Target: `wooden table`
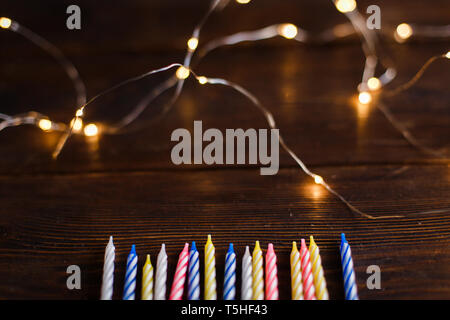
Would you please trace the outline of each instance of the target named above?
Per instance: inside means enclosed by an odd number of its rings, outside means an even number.
[[[95,299],[99,297],[104,249],[110,234],[114,236],[117,256],[114,298],[121,298],[126,258],[132,244],[136,244],[140,268],[148,252],[155,261],[161,243],[166,243],[169,256],[169,278],[172,278],[178,254],[185,242],[195,241],[202,249],[208,233],[212,234],[217,254],[218,294],[221,295],[225,253],[229,242],[234,242],[239,259],[246,245],[252,246],[259,238],[264,248],[273,241],[279,260],[280,299],[290,299],[289,256],[292,241],[313,234],[320,248],[331,299],[343,299],[339,247],[340,233],[345,232],[352,248],[360,299],[450,299],[450,196],[449,161],[430,158],[409,145],[374,106],[359,107],[354,103],[356,88],[361,76],[364,60],[358,39],[351,37],[329,45],[307,45],[276,39],[214,50],[196,69],[199,74],[225,78],[240,84],[256,95],[273,113],[288,145],[316,172],[326,178],[329,184],[364,212],[374,215],[401,214],[405,218],[369,220],[351,213],[344,205],[302,173],[291,158],[281,149],[281,168],[276,176],[259,176],[259,166],[188,165],[179,167],[172,164],[170,133],[177,128],[192,129],[194,120],[202,120],[204,128],[267,128],[264,118],[244,98],[227,88],[200,86],[189,79],[180,98],[166,117],[159,122],[151,122],[164,99],[143,115],[138,124],[151,124],[141,130],[121,135],[101,135],[98,140],[73,136],[56,162],[50,156],[60,135],[29,126],[9,128],[0,133],[0,299]],[[193,1],[78,1],[82,11],[82,30],[72,32],[65,27],[67,1],[47,0],[45,4],[18,0],[1,5],[1,14],[15,19],[57,45],[78,67],[91,96],[125,79],[182,59],[186,42],[195,24],[206,10],[209,1]],[[44,53],[16,34],[1,30],[0,77],[1,112],[11,114],[35,109],[58,121],[68,122],[76,108],[73,90],[63,71]],[[434,64],[414,88],[385,102],[421,142],[450,154],[449,63],[442,60]],[[234,3],[208,22],[202,34],[203,41],[239,31],[255,29],[273,23],[290,21],[308,30],[319,31],[347,20],[327,1],[282,1],[257,0],[244,7]],[[434,1],[432,5],[418,0],[375,1],[381,7],[383,28],[393,28],[403,21],[438,25],[449,24],[450,3],[445,0]],[[86,110],[86,121],[116,121],[168,74],[139,82],[102,99]],[[430,56],[448,51],[449,42],[444,40],[415,41],[400,45],[389,40],[387,46],[400,72],[392,87],[407,81]],[[82,290],[67,290],[68,265],[80,265],[82,276]],[[368,290],[366,269],[370,264],[381,267],[381,290]],[[360,1],[359,6],[363,10],[374,1]]]

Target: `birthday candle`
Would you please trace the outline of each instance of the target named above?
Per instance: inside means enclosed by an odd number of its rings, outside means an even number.
[[[230,243],[228,251],[226,255],[225,266],[224,287],[224,291],[223,296],[224,300],[234,300],[236,293],[235,285],[236,281],[236,257],[232,243]]]
[[[162,244],[162,246],[157,258],[155,285],[154,292],[155,290],[155,300],[165,300],[166,298],[166,291],[167,269],[167,255],[165,249],[165,244]]]
[[[142,284],[141,299],[144,300],[152,300],[153,298],[153,272],[154,274],[152,263],[151,265],[150,255],[147,255],[146,261],[143,268]]]
[[[329,296],[327,288],[320,256],[319,249],[314,240],[313,236],[310,236],[310,243],[309,248],[311,259],[312,268],[314,284],[315,288],[316,296],[318,300],[329,300]]]
[[[304,300],[303,294],[303,290],[301,270],[301,265],[300,254],[298,250],[295,240],[292,245],[292,249],[290,257],[291,277],[291,282],[292,300]]]
[[[301,239],[301,245],[300,254],[301,260],[302,278],[303,282],[304,300],[316,300],[315,294],[315,290],[313,281],[312,270],[309,251],[306,246],[305,239]]]
[[[113,238],[114,237],[110,236],[109,241],[106,247],[105,252],[104,258],[103,275],[101,291],[101,295],[100,300],[111,300],[112,298],[113,291],[114,271],[115,249],[113,242]]]
[[[195,242],[192,242],[189,258],[188,277],[188,300],[200,300],[200,288],[199,281],[200,283],[199,260],[199,253],[196,247]]]
[[[259,241],[256,241],[254,251],[253,249],[252,268],[252,286],[253,296],[252,300],[264,300],[264,290],[263,259],[262,252],[260,246]]]
[[[170,295],[168,300],[182,300],[183,295],[186,276],[188,264],[189,257],[188,250],[190,245],[186,242],[184,248],[180,254],[179,257],[173,281]]]
[[[211,235],[208,235],[207,242],[205,246],[205,274],[204,285],[205,289],[204,298],[206,300],[217,300],[216,285],[216,279],[215,256],[215,249],[211,239]]]
[[[252,258],[250,254],[250,251],[248,246],[246,246],[245,253],[242,259],[242,268],[241,291],[241,300],[252,300]]]
[[[136,279],[137,269],[137,260],[138,260],[135,248],[135,245],[133,244],[130,252],[127,259],[126,273],[125,280],[123,296],[123,300],[134,300],[135,298]]]
[[[341,235],[341,243],[340,247],[342,268],[343,268],[343,273],[345,293],[345,300],[358,300],[357,288],[356,283],[353,262],[351,255],[351,250],[343,232]]]
[[[279,296],[278,288],[277,265],[277,258],[273,248],[273,243],[269,243],[266,255],[266,270],[265,268],[266,274],[266,300],[278,300]]]

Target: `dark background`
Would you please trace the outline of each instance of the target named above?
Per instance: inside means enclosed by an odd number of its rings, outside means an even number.
[[[390,220],[368,220],[354,215],[339,201],[305,176],[287,154],[280,149],[281,168],[277,176],[260,176],[258,166],[174,166],[170,159],[170,133],[179,126],[192,130],[193,120],[202,120],[204,128],[266,128],[265,121],[245,99],[227,88],[200,86],[190,79],[178,102],[165,118],[157,122],[151,121],[164,101],[164,97],[139,119],[138,125],[148,125],[142,130],[118,136],[100,136],[97,141],[79,136],[72,137],[57,161],[51,160],[51,154],[59,137],[59,133],[45,133],[35,127],[21,126],[0,131],[0,298],[93,299],[99,298],[104,249],[110,234],[115,237],[116,251],[115,298],[121,298],[126,256],[132,244],[136,244],[140,266],[149,252],[154,263],[161,243],[166,242],[169,256],[169,288],[179,252],[185,242],[195,240],[202,249],[208,233],[212,233],[217,255],[218,294],[220,298],[224,256],[229,242],[234,242],[240,262],[244,247],[259,239],[264,248],[273,241],[279,260],[280,299],[290,299],[289,256],[291,241],[313,234],[320,248],[331,299],[343,299],[338,235],[345,231],[352,248],[359,291],[361,299],[450,299],[449,239],[450,231],[450,174],[448,161],[432,159],[410,146],[374,106],[360,107],[355,102],[356,87],[362,76],[364,60],[358,37],[351,37],[328,45],[305,45],[280,38],[219,49],[209,54],[195,70],[200,74],[227,79],[240,84],[256,95],[273,113],[287,144],[316,172],[325,177],[329,184],[360,209],[372,215],[402,214],[406,218]],[[182,62],[187,41],[193,28],[208,8],[210,1],[28,1],[6,0],[0,6],[0,16],[8,16],[41,35],[60,48],[78,69],[87,86],[89,97],[125,79],[174,62]],[[1,29],[0,34],[0,112],[11,114],[34,110],[47,114],[54,120],[68,122],[76,109],[74,92],[64,72],[47,54],[17,34]],[[292,22],[307,30],[318,32],[348,20],[328,1],[297,1],[255,0],[246,6],[232,2],[225,10],[211,17],[201,34],[201,42],[239,31],[256,29],[273,23]],[[434,63],[414,88],[385,102],[423,144],[450,152],[449,62],[442,60]],[[393,1],[357,1],[361,12],[371,3],[381,6],[383,30],[393,31],[400,22],[434,25],[448,24],[450,19],[450,1],[397,0]],[[449,50],[448,39],[435,40],[417,39],[401,45],[394,43],[391,37],[386,44],[399,71],[392,88],[410,79],[429,57]],[[86,119],[92,121],[117,121],[155,85],[170,74],[163,74],[124,88],[87,108]],[[82,12],[82,29],[74,32],[66,28],[66,7],[71,4],[80,5]],[[82,272],[82,290],[66,289],[66,267],[72,264],[80,265]],[[381,266],[382,290],[367,290],[365,268],[374,264]]]

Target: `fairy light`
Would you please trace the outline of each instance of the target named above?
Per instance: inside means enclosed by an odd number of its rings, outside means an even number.
[[[84,113],[82,108],[81,108],[77,110],[76,113],[76,117],[82,117]]]
[[[371,90],[376,90],[380,89],[381,85],[381,81],[376,77],[372,77],[368,79],[367,84],[368,88]]]
[[[335,5],[338,11],[343,12],[341,13],[346,13],[354,11],[356,9],[357,5],[355,0],[337,0],[336,2],[335,0]]]
[[[193,37],[189,39],[187,43],[188,47],[190,51],[194,51],[197,47],[199,42],[198,38]]]
[[[360,93],[358,97],[359,102],[363,104],[368,104],[372,101],[372,97],[370,93],[365,91],[364,91]]]
[[[242,4],[247,4],[252,0],[236,0],[237,3]]]
[[[204,76],[201,76],[197,77],[198,82],[203,85],[207,83],[208,81],[208,79]]]
[[[319,185],[322,185],[324,183],[324,179],[322,177],[318,175],[314,175],[314,182]]]
[[[81,118],[75,118],[71,120],[70,125],[75,133],[79,133],[81,130],[83,126],[83,122]]]
[[[0,27],[4,29],[6,29],[10,28],[10,27],[12,23],[11,19],[10,19],[6,17],[1,17],[0,20]]]
[[[445,56],[447,59],[450,59],[450,51],[448,51]]]
[[[93,123],[89,123],[91,124],[86,125],[84,129],[84,132],[85,136],[91,137],[93,136],[97,136],[99,132],[97,125]]]
[[[43,131],[47,131],[51,130],[52,126],[52,122],[48,119],[41,119],[40,121],[39,119],[38,125]]]
[[[298,28],[293,24],[287,23],[286,24],[282,24],[279,28],[279,34],[287,39],[291,39],[295,38],[298,32]]]
[[[183,66],[181,66],[177,69],[176,73],[176,77],[181,80],[187,79],[188,78],[190,74],[190,70],[187,68]]]
[[[413,29],[412,28],[409,24],[405,23],[401,23],[403,24],[399,24],[396,29],[396,39],[402,41],[403,41],[411,37],[413,33]]]

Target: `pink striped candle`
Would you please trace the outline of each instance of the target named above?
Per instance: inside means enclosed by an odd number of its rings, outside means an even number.
[[[266,300],[278,300],[279,298],[278,284],[277,269],[277,258],[272,243],[269,243],[266,255],[266,267],[265,271],[266,275],[265,279],[266,285],[265,283],[266,291]]]
[[[304,295],[304,300],[316,300],[314,283],[313,282],[312,268],[310,258],[310,254],[308,249],[306,246],[305,239],[301,239],[301,247],[300,251],[302,275]]]
[[[168,300],[182,300],[184,290],[184,286],[185,282],[189,258],[188,253],[189,244],[186,243],[183,250],[180,254],[175,273],[170,295]]]

